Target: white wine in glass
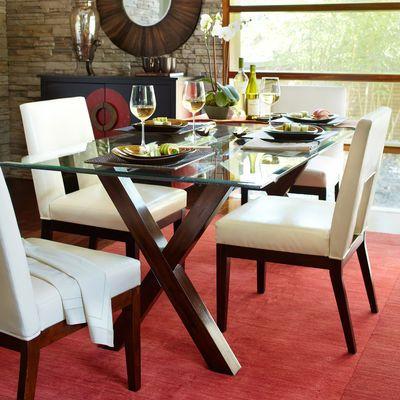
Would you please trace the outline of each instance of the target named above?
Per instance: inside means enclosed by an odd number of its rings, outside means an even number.
[[[193,128],[192,132],[193,136],[193,144],[196,140],[195,127],[195,115],[204,107],[206,99],[204,83],[195,81],[186,81],[185,84],[182,103],[184,108],[188,111],[192,113],[193,121]]]
[[[261,99],[265,104],[269,106],[269,125],[271,126],[272,105],[278,102],[281,93],[280,89],[279,78],[262,77],[261,91],[260,95]]]
[[[130,108],[133,115],[141,121],[142,132],[141,145],[141,149],[144,153],[148,150],[145,142],[145,121],[151,117],[154,113],[156,109],[156,98],[153,85],[134,85],[132,88],[130,103]]]

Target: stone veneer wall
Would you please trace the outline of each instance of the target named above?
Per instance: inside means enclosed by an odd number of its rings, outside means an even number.
[[[8,158],[17,159],[26,154],[26,147],[19,110],[19,105],[23,103],[38,100],[40,96],[40,88],[38,74],[49,73],[74,73],[76,65],[71,42],[69,20],[69,14],[74,0],[6,0],[7,18],[8,64],[10,127],[10,151]],[[99,75],[127,75],[140,70],[140,60],[120,50],[101,32],[102,46],[97,50],[94,66],[95,72]],[[204,71],[204,66],[207,62],[202,33],[197,26],[195,33],[188,42],[174,53],[178,60],[178,70],[191,75],[196,75]],[[216,12],[221,6],[221,0],[203,0],[203,12]],[[2,18],[1,10],[4,9],[5,0],[0,0],[0,18]],[[0,51],[3,51],[3,36],[0,30]],[[221,62],[221,54],[219,49],[219,59]],[[3,82],[3,76],[0,76],[0,82]],[[0,63],[0,74],[3,69]]]
[[[6,19],[6,0],[0,0],[0,160],[7,157],[9,154],[9,114],[8,91],[8,57],[7,42]]]
[[[167,3],[163,0],[148,0],[145,2],[142,0],[124,0],[123,4],[128,15],[134,20],[141,21],[142,24],[153,25],[157,23],[162,16],[164,16],[167,9],[166,7]]]

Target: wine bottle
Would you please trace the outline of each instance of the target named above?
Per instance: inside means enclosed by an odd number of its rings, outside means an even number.
[[[238,107],[242,110],[246,112],[245,108],[246,104],[246,91],[249,80],[249,79],[245,72],[244,71],[244,60],[243,58],[239,58],[239,66],[238,73],[235,75],[234,80],[234,86],[238,92],[240,97],[238,104]]]
[[[256,72],[256,66],[251,64],[250,69],[250,78],[247,86],[246,93],[246,111],[248,119],[253,119],[259,117],[260,112],[259,101],[259,89],[257,81]]]

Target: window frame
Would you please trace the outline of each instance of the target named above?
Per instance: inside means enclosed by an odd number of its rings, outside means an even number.
[[[355,3],[303,4],[268,5],[232,6],[230,0],[223,0],[223,24],[227,26],[230,22],[230,14],[244,12],[322,12],[345,11],[400,11],[400,1],[396,2]],[[337,80],[346,81],[371,82],[400,82],[400,74],[374,74],[340,73],[284,72],[275,71],[267,72],[260,73],[260,76],[276,76],[282,79],[293,80],[320,80],[333,81]],[[223,55],[224,75],[227,79],[235,76],[237,71],[231,71],[229,63],[229,43],[224,43]]]
[[[232,13],[251,12],[325,12],[346,11],[350,12],[355,11],[400,11],[400,1],[396,2],[391,2],[337,3],[317,4],[319,3],[309,4],[255,5],[247,5],[239,6],[231,5],[231,0],[223,0],[222,4],[223,12],[223,26],[230,24],[230,17]],[[265,71],[257,74],[260,77],[268,76],[277,77],[283,80],[288,80],[339,81],[362,82],[391,82],[400,83],[400,74],[371,74],[349,73],[323,73],[303,72]],[[223,78],[225,83],[236,75],[237,71],[230,71],[229,43],[224,42],[223,49]],[[390,146],[385,147],[385,152],[391,152],[400,153],[400,145]]]

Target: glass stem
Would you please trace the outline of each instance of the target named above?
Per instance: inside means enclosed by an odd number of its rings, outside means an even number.
[[[146,148],[145,137],[145,125],[144,121],[141,121],[142,134],[141,141],[141,147]]]
[[[195,142],[196,137],[195,128],[195,114],[196,113],[192,112],[193,120],[193,130],[192,134],[194,135],[192,137],[193,141],[193,145]]]
[[[272,106],[270,106],[269,111],[269,125],[271,128],[271,123],[272,113],[271,108],[272,110]]]

